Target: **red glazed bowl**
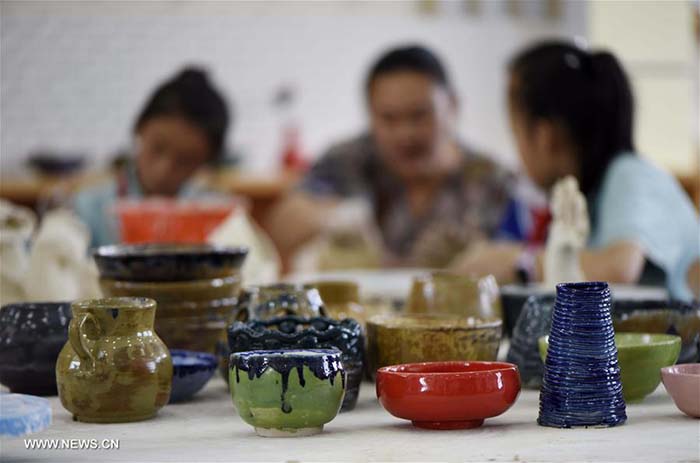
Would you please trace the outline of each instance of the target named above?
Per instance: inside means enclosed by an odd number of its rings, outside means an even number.
[[[122,242],[130,244],[155,243],[205,243],[210,233],[215,229],[235,210],[237,205],[236,201],[212,200],[175,200],[159,198],[140,200],[122,200],[115,206]]]
[[[422,428],[443,430],[476,428],[483,424],[484,419],[502,414],[512,406],[520,392],[520,378],[518,370],[514,364],[502,362],[462,361],[403,364],[377,369],[376,391],[380,402],[387,411],[398,418],[411,420],[414,426]]]

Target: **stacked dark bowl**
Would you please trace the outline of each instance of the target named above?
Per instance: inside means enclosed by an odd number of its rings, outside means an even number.
[[[607,283],[602,282],[563,283],[557,286],[557,294],[552,317],[552,323],[540,397],[540,411],[538,421],[539,425],[563,428],[588,426],[605,427],[623,424],[626,420],[626,405],[624,401],[611,315],[611,296]]]
[[[223,247],[200,244],[149,244],[145,245],[120,245],[100,247],[93,254],[101,276],[100,285],[105,296],[153,297],[157,303],[155,326],[156,332],[169,348],[220,354],[226,343],[226,328],[230,321],[235,308],[241,283],[240,270],[247,254],[247,248]]]

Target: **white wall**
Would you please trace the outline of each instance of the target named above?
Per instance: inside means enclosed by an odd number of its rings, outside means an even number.
[[[687,0],[627,0],[623,1],[595,1],[590,3],[588,15],[589,37],[592,45],[607,48],[613,51],[622,59],[634,86],[636,101],[636,135],[637,149],[660,165],[677,173],[700,173],[700,123],[698,119],[698,82],[699,76],[697,46],[693,42],[693,31],[692,2]]]
[[[448,0],[440,4],[437,15],[422,15],[417,12],[422,2],[292,2],[278,3],[222,2],[22,3],[3,2],[0,9],[1,94],[1,167],[3,176],[19,170],[28,152],[41,147],[90,153],[96,166],[103,165],[114,150],[129,143],[132,119],[155,84],[187,62],[205,65],[236,107],[236,123],[230,142],[245,153],[244,166],[259,171],[275,164],[278,150],[277,128],[270,102],[274,90],[282,83],[293,83],[299,90],[304,146],[315,155],[335,139],[351,135],[365,126],[360,86],[370,61],[385,47],[407,41],[421,41],[435,48],[446,59],[464,106],[460,128],[464,137],[480,148],[488,149],[509,163],[514,160],[503,103],[503,69],[509,54],[536,37],[559,35],[571,36],[585,34],[585,3],[574,0],[565,3],[561,20],[542,20],[536,11],[545,2],[525,1],[523,16],[515,19],[507,14],[505,1],[482,1],[479,16],[468,16],[463,9],[467,3]]]

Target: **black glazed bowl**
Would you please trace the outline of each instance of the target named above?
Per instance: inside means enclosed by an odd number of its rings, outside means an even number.
[[[56,303],[43,302],[41,303],[18,303],[6,305],[0,308],[0,383],[9,388],[11,392],[34,395],[57,395],[55,366],[58,355],[68,339],[68,329],[72,314],[69,302]]]
[[[681,336],[681,352],[677,363],[687,363],[700,362],[700,301],[689,302],[648,299],[650,300],[632,300],[618,299],[613,302],[612,318],[616,332],[636,332],[669,334]]]
[[[63,155],[44,153],[36,153],[28,159],[27,164],[31,167],[35,169],[41,174],[52,176],[69,175],[81,171],[85,166],[85,157],[81,155]]]
[[[669,302],[668,297],[661,297],[665,292],[662,288],[634,285],[614,285],[610,286],[612,297],[612,313],[614,318],[617,313],[629,312],[631,310],[668,307],[675,302]],[[502,286],[500,289],[503,312],[504,332],[509,338],[513,336],[513,330],[524,306],[530,296],[535,296],[539,298],[555,298],[555,288],[549,288],[541,284],[533,284],[523,285],[513,284]]]
[[[228,328],[229,346],[231,353],[259,350],[306,349],[339,349],[342,353],[341,360],[347,374],[346,392],[341,411],[350,411],[356,406],[363,374],[364,340],[360,324],[351,318],[338,321],[324,317],[305,318],[294,316],[286,316],[263,321],[236,322]]]
[[[500,288],[501,301],[503,312],[503,324],[504,332],[509,338],[513,336],[513,330],[524,306],[530,296],[534,296],[554,299],[555,293],[554,289],[548,290],[538,285],[505,285]]]
[[[145,244],[141,245],[112,245],[99,247],[92,253],[102,278],[126,281],[148,281],[153,282],[198,280],[225,277],[237,273],[243,265],[248,251],[247,247],[225,247],[202,244]]]
[[[187,401],[191,398],[204,387],[214,374],[218,366],[218,360],[216,356],[209,353],[175,349],[170,349],[173,366],[173,376],[170,403]]]

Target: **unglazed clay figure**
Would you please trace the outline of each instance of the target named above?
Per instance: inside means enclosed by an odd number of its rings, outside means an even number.
[[[74,214],[66,210],[55,210],[45,215],[31,248],[28,268],[23,277],[23,289],[28,300],[72,300],[94,296],[97,291],[97,282],[98,276],[95,267],[86,256],[90,240],[89,230]]]
[[[590,229],[586,201],[579,189],[578,181],[572,176],[567,176],[557,182],[553,188],[551,203],[552,223],[550,227],[544,258],[544,281],[546,285],[552,287],[558,283],[565,282],[579,282],[585,279],[580,262],[580,252],[585,247]]]
[[[27,245],[34,231],[36,223],[36,217],[30,209],[15,205],[8,201],[0,199],[0,260],[3,264],[0,268],[0,301],[3,305],[9,303],[24,300],[24,292],[22,286],[22,279],[29,265],[29,257],[27,249]]]

